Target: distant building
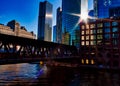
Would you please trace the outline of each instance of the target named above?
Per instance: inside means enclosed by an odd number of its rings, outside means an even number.
[[[52,41],[52,11],[53,7],[52,4],[47,1],[43,1],[45,2],[40,2],[39,9],[38,25],[38,37],[36,37],[40,40],[47,41]]]
[[[53,42],[57,42],[56,39],[57,32],[56,31],[57,27],[55,26],[57,25],[53,26]]]
[[[81,11],[81,0],[62,0],[62,33],[64,34],[65,33],[64,28],[66,28],[66,31],[69,35],[70,33],[71,38],[70,36],[71,39],[69,39],[70,41],[68,45],[72,45],[73,42],[75,45],[75,46],[79,46],[79,42],[77,43],[74,41],[79,38],[75,38],[80,36],[76,36],[75,32],[77,31],[75,30],[79,30],[79,24],[78,24],[80,17],[79,16],[75,16],[75,14],[76,14],[80,15]]]
[[[94,5],[94,16],[98,18],[108,18],[114,16],[120,16],[120,10],[118,9],[120,6],[120,0],[93,0],[94,2],[93,1]]]
[[[120,18],[116,19],[117,18],[113,19],[115,18],[111,19],[101,19],[95,20],[86,24],[87,23],[81,23],[80,26],[81,31],[80,32],[80,36],[81,38],[80,43],[81,47],[80,49],[81,59],[81,63],[84,64],[89,65],[93,65],[95,64],[99,66],[105,66],[103,67],[113,68],[118,67],[120,68],[120,39],[119,41],[120,37]]]
[[[56,38],[57,43],[62,43],[62,8],[59,7],[57,10],[56,23],[56,32],[57,32],[56,36],[57,40]]]
[[[7,26],[3,25],[0,25],[0,33],[3,34],[17,36],[26,38],[35,39],[36,39],[36,35],[32,32],[29,32],[25,29],[26,28],[22,26],[22,28],[20,25],[17,21],[13,20],[9,22],[8,22]]]
[[[71,35],[67,32],[66,32],[62,34],[62,43],[68,45],[70,44],[70,39]]]

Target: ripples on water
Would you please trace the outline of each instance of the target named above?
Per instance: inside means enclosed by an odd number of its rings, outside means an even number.
[[[46,65],[42,66],[38,64],[35,64],[24,63],[20,64],[4,65],[0,65],[0,86],[7,86],[16,85],[29,86],[33,85],[42,86],[120,86],[120,74],[118,73],[114,73],[99,71],[81,70],[78,68],[60,67],[47,67]]]

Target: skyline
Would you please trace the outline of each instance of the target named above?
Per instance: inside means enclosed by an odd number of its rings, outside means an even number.
[[[39,7],[39,3],[45,1],[43,0],[34,0],[34,3],[33,0],[1,0],[0,7],[0,23],[6,25],[9,21],[14,20],[15,20],[20,23],[21,26],[25,26],[28,31],[33,31],[37,36],[38,22],[38,17]],[[52,5],[53,3],[53,22],[52,26],[54,26],[56,23],[56,11],[58,7],[61,7],[61,1],[63,0],[46,0],[49,1]],[[89,0],[89,9],[92,9],[92,0]]]

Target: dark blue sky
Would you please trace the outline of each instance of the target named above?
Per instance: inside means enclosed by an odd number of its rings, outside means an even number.
[[[8,22],[14,19],[18,21],[21,25],[21,26],[25,26],[28,31],[34,31],[36,34],[37,32],[38,16],[39,2],[41,1],[45,1],[43,0],[0,0],[0,23],[5,24],[6,26],[7,22]],[[53,4],[53,13],[54,19],[53,17],[54,22],[53,20],[53,25],[55,25],[56,11],[56,10],[60,5],[61,7],[61,1],[63,0],[47,0]],[[92,3],[90,3],[89,8],[90,9],[91,9]],[[92,2],[92,0],[88,0],[91,2]]]

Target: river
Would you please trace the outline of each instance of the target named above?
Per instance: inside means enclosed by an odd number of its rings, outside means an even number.
[[[14,64],[4,65],[0,65],[0,86],[14,86],[12,85],[21,86],[120,86],[120,73],[116,73],[104,71],[99,71],[83,70],[79,69],[81,68],[76,68],[60,66],[54,67],[56,66],[50,67],[52,66],[41,65],[38,63],[23,63],[19,64]]]

